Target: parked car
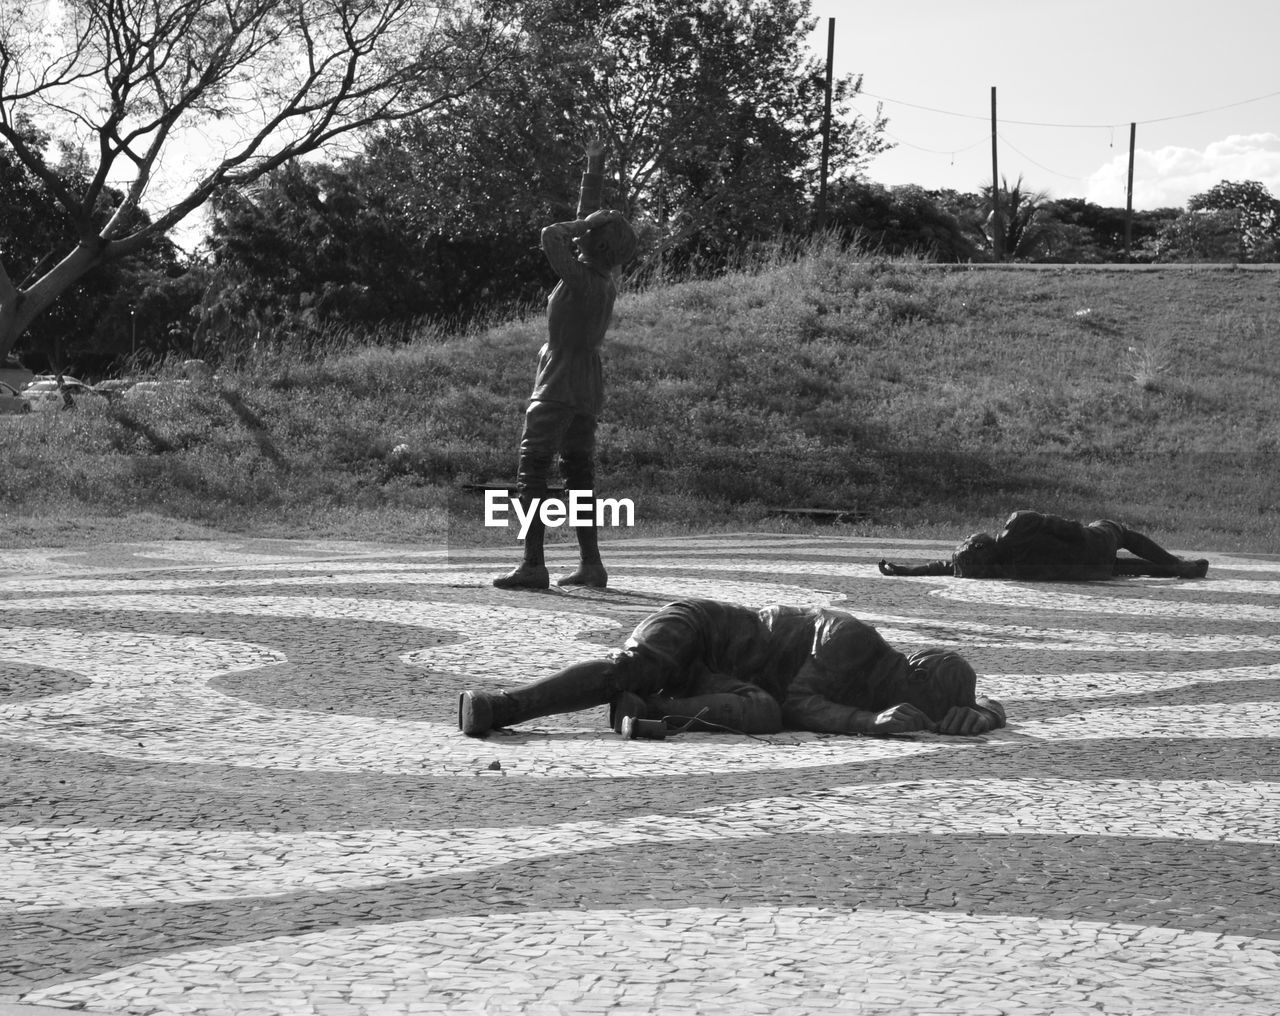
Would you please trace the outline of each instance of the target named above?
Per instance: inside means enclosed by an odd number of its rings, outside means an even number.
[[[73,406],[75,399],[83,395],[97,395],[93,387],[75,378],[64,375],[60,384],[56,377],[42,376],[35,378],[22,389],[21,396],[33,411],[53,411]]]
[[[17,414],[22,414],[30,412],[31,406],[18,390],[4,382],[0,382],[0,415]]]
[[[109,399],[115,399],[120,397],[136,383],[127,379],[105,379],[93,387],[95,392]]]
[[[134,383],[121,394],[126,400],[143,399],[158,395],[182,390],[190,387],[191,381],[184,378],[165,378],[156,380],[141,380]]]

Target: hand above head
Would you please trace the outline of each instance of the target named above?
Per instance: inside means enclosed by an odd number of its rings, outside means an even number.
[[[988,712],[974,707],[953,706],[937,725],[937,733],[958,736],[975,736],[986,732],[998,726],[995,717]]]
[[[917,707],[908,703],[900,703],[876,715],[871,733],[879,735],[893,734],[935,729],[935,725],[924,712]]]
[[[892,564],[885,559],[881,559],[878,563],[878,570],[883,575],[892,576],[898,574],[898,566]]]
[[[585,222],[589,228],[595,228],[612,221],[625,219],[625,216],[620,211],[612,209],[602,209],[591,212],[586,218]]]

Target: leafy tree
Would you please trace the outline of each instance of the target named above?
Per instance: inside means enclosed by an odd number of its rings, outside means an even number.
[[[509,39],[513,57],[477,88],[380,130],[360,154],[331,167],[283,167],[253,188],[217,201],[214,227],[218,275],[205,307],[228,329],[241,316],[263,319],[268,307],[310,317],[418,314],[463,318],[502,302],[541,300],[552,279],[536,241],[541,226],[573,215],[584,144],[599,135],[610,147],[605,200],[637,220],[650,250],[661,243],[673,260],[716,265],[745,244],[806,223],[816,182],[823,76],[803,51],[808,2],[709,0],[693,6],[670,0],[531,0]],[[881,147],[880,127],[846,115],[855,82],[836,82],[834,167],[845,173]],[[350,266],[346,279],[327,270],[329,251]]]
[[[1125,209],[1100,206],[1079,198],[1065,198],[1052,201],[1047,206],[1056,219],[1074,231],[1068,235],[1073,245],[1063,260],[1086,262],[1093,261],[1120,261],[1124,259]],[[1144,257],[1147,241],[1156,237],[1162,229],[1180,214],[1178,209],[1167,208],[1151,210],[1134,210],[1130,220],[1130,256],[1139,259]]]
[[[291,162],[260,180],[250,191],[229,191],[215,199],[212,235],[216,264],[253,297],[253,290],[270,291],[274,300],[283,297],[284,310],[308,310],[321,317],[337,314],[355,322],[414,315],[423,311],[420,261],[417,250],[395,226],[380,195],[368,196],[357,175],[326,164]]]
[[[618,183],[628,209],[642,208],[671,231],[674,244],[687,252],[702,251],[714,262],[749,243],[807,226],[817,184],[824,75],[821,63],[804,52],[804,41],[812,26],[809,0],[763,0],[754,4],[723,1],[695,5],[634,3],[623,8],[596,38],[601,59],[592,66],[587,95],[592,113],[602,121],[618,155]],[[885,146],[880,119],[870,124],[850,115],[848,102],[859,89],[861,81],[847,76],[833,83],[833,127],[830,162],[838,176],[852,172]]]
[[[1249,260],[1268,260],[1274,258],[1280,242],[1280,202],[1272,196],[1264,184],[1257,181],[1222,181],[1208,191],[1192,196],[1187,203],[1188,213],[1209,212],[1236,213],[1235,220],[1244,254]]]
[[[1238,209],[1202,209],[1185,212],[1162,230],[1155,239],[1147,242],[1157,261],[1223,262],[1238,262],[1246,260],[1247,254],[1243,241],[1242,216]]]
[[[1014,188],[1002,187],[1002,208],[1017,208],[1015,223],[1006,222],[1005,243],[1012,243],[1017,256],[1027,260],[1082,263],[1124,260],[1124,209],[1103,207],[1079,198],[1048,199],[1045,195],[1024,195],[1020,181]],[[987,230],[991,213],[990,188],[985,186],[980,193],[964,193],[951,190],[925,191],[926,195],[939,209],[957,222],[963,235],[979,248],[978,257],[990,257],[991,243]],[[1177,209],[1134,210],[1131,225],[1131,256],[1150,259],[1151,254],[1143,245],[1182,213]],[[1018,233],[1016,225],[1030,221],[1035,225],[1030,234]]]
[[[314,151],[346,133],[427,110],[478,85],[503,57],[503,30],[489,9],[459,0],[292,0],[64,0],[57,4],[22,3],[5,9],[0,22],[0,137],[75,229],[70,241],[50,247],[41,271],[23,281],[0,264],[0,357],[37,318],[98,265],[139,251],[225,188],[247,184],[297,156]],[[32,123],[84,145],[94,156],[85,164],[85,188],[72,189],[22,125]],[[156,197],[157,176],[166,158],[190,163],[191,177],[149,217],[138,216],[144,196]],[[108,180],[129,178],[112,204]],[[209,150],[207,162],[195,156],[197,136]]]
[[[1223,181],[1206,192],[1194,195],[1188,200],[1187,209],[1144,245],[1157,260],[1227,262],[1280,260],[1280,204],[1262,183],[1254,181],[1235,182]]]
[[[807,225],[811,200],[816,188],[824,77],[820,63],[805,52],[804,41],[812,25],[809,0],[707,0],[695,5],[669,0],[564,0],[526,6],[519,59],[482,89],[387,133],[369,155],[408,191],[420,213],[420,232],[529,233],[571,211],[583,144],[598,135],[609,144],[611,177],[607,199],[632,217],[649,222],[664,244],[689,262],[700,256],[719,262],[749,242]],[[861,83],[847,76],[833,83],[833,172],[849,173],[883,147],[883,120],[866,121],[851,114],[849,102]],[[433,165],[429,187],[416,167]]]
[[[926,190],[913,185],[888,188],[879,184],[847,179],[833,185],[828,197],[828,221],[847,238],[868,248],[888,254],[914,254],[945,262],[961,262],[973,260],[979,254],[976,245],[964,232],[957,218],[940,207]]]
[[[368,160],[360,156],[339,164],[291,163],[261,179],[251,190],[229,192],[214,199],[211,235],[212,270],[201,310],[203,343],[220,334],[238,335],[250,320],[255,333],[269,327],[281,334],[319,329],[330,321],[365,324],[427,316],[438,320],[461,321],[543,291],[544,260],[526,234],[420,233],[416,227],[420,212],[383,178],[370,174]],[[524,276],[535,281],[532,287],[512,281],[511,266],[524,260],[531,266]]]

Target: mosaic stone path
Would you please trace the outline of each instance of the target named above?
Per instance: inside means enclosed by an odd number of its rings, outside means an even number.
[[[1258,1014],[1280,1012],[1280,559],[1211,554],[1210,577],[1054,586],[878,576],[875,560],[939,557],[947,543],[744,536],[611,543],[609,591],[502,593],[488,583],[507,557],[354,543],[266,541],[121,544],[90,551],[7,551],[0,589],[0,1012],[373,1016],[425,1013],[779,1013]],[[623,742],[606,729],[604,710],[554,717],[478,740],[458,734],[454,717],[460,687],[499,688],[617,646],[643,614],[681,595],[842,606],[875,623],[898,646],[961,646],[1009,713],[1011,726],[981,738],[686,735],[663,742]]]

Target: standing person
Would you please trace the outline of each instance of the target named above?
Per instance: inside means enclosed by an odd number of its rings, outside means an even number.
[[[606,658],[575,663],[546,678],[504,692],[462,691],[457,722],[463,733],[474,736],[542,716],[610,704],[610,726],[622,733],[623,719],[664,720],[671,726],[698,725],[750,734],[775,733],[784,728],[877,736],[924,730],[969,737],[1006,725],[1005,711],[999,701],[976,695],[976,672],[957,652],[930,648],[907,655],[891,647],[873,627],[841,609],[773,605],[759,609],[705,598],[672,602],[640,622],[621,650]]]
[[[894,564],[884,560],[879,562],[880,573],[893,576],[929,576],[952,575],[956,577],[1034,581],[1080,581],[1103,580],[1118,576],[1201,578],[1207,574],[1208,562],[1204,559],[1187,560],[1173,555],[1150,538],[1115,521],[1100,520],[1085,524],[1053,515],[1021,509],[1010,516],[999,534],[977,533],[962,541],[950,558],[917,565]],[[1116,556],[1121,548],[1134,556]]]
[[[541,247],[559,279],[548,299],[548,339],[541,349],[533,388],[520,443],[517,488],[524,512],[535,511],[525,537],[522,562],[514,571],[494,579],[493,585],[505,589],[546,589],[550,584],[543,551],[545,527],[536,509],[546,495],[548,474],[558,453],[567,491],[593,491],[596,424],[603,402],[602,366],[599,351],[609,325],[617,292],[614,270],[635,255],[637,236],[620,211],[600,210],[603,186],[604,146],[598,139],[586,146],[587,168],[582,178],[576,220],[548,225],[541,233]],[[558,578],[558,584],[606,587],[608,576],[600,555],[596,528],[576,525],[580,560],[576,571]]]

